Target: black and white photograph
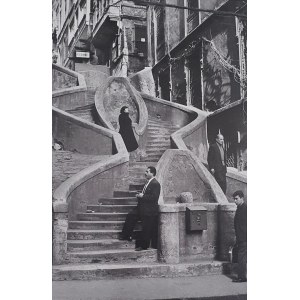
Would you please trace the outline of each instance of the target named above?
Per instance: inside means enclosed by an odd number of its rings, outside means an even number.
[[[299,264],[297,250],[299,209],[297,152],[292,156],[290,149],[298,149],[299,105],[297,89],[299,76],[297,25],[299,6],[277,1],[216,0],[66,0],[39,1],[3,2],[1,58],[2,87],[1,148],[3,183],[1,230],[1,299],[104,300],[196,300],[297,299]]]
[[[53,299],[190,299],[194,297],[209,299],[247,299],[247,1],[241,0],[146,1],[84,0],[72,1],[52,0],[52,108],[53,270]]]

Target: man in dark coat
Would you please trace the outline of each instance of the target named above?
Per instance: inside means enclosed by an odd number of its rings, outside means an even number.
[[[232,280],[235,282],[247,282],[247,206],[244,200],[244,195],[242,191],[238,190],[233,194],[233,198],[235,203],[237,207],[236,213],[234,219],[234,225],[236,237],[236,242],[238,257],[238,275],[237,279]]]
[[[135,250],[139,251],[149,249],[151,243],[152,248],[157,248],[158,226],[158,201],[161,187],[159,182],[155,178],[156,173],[156,169],[151,166],[146,169],[145,175],[147,182],[144,187],[142,192],[137,194],[138,203],[137,207],[127,215],[125,223],[121,234],[119,240],[131,240],[134,227],[138,220],[141,220],[142,226],[142,236],[140,242],[139,240],[140,246]]]
[[[219,134],[218,134],[216,138],[216,143],[212,144],[209,149],[208,156],[208,163],[210,172],[213,174],[216,180],[221,188],[225,195],[227,186],[226,183],[226,174],[227,170],[226,165],[226,153],[224,147],[224,139],[223,135]]]

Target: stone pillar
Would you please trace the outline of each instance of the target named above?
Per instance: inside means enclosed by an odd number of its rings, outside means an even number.
[[[234,218],[236,209],[236,205],[232,203],[231,204],[219,205],[218,218],[218,256],[219,260],[223,260],[228,261],[229,257],[228,253],[229,251],[229,247],[234,245],[235,241]]]
[[[53,253],[52,251],[53,259],[53,264],[56,265],[61,264],[65,261],[66,257],[67,249],[67,235],[68,221],[67,204],[63,205],[55,206],[53,208],[53,231],[52,229],[53,238],[52,236],[53,242]]]
[[[170,205],[164,204],[160,205],[159,226],[159,242],[158,261],[171,264],[174,263],[179,263],[179,220],[178,216],[179,208],[177,205]]]

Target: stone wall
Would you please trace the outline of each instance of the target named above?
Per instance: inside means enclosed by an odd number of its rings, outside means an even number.
[[[200,204],[207,209],[207,230],[191,232],[187,232],[186,223],[186,211],[179,211],[179,241],[180,257],[199,258],[213,258],[217,255],[218,235],[218,204],[202,203]]]
[[[245,171],[241,172],[234,168],[227,168],[227,177],[226,175],[227,183],[227,188],[226,195],[229,202],[234,202],[232,196],[233,193],[238,190],[242,190],[245,196],[245,200],[247,201],[247,174]]]
[[[112,154],[113,144],[112,137],[103,134],[101,135],[97,130],[92,127],[88,126],[84,126],[84,123],[76,120],[69,116],[54,110],[53,109],[52,124],[52,134],[54,139],[62,143],[65,150],[75,151],[82,154],[101,155]]]
[[[64,72],[62,72],[53,68],[52,69],[52,91],[55,91],[61,89],[67,88],[74,87],[78,85],[78,81],[76,77],[69,74],[67,74]]]
[[[107,197],[113,197],[113,190],[124,190],[128,189],[129,168],[128,166],[128,162],[120,165],[109,168],[105,171],[96,175],[76,188],[71,194],[68,199],[69,207],[69,220],[76,220],[78,213],[82,213],[86,212],[87,205],[97,205],[100,198]]]

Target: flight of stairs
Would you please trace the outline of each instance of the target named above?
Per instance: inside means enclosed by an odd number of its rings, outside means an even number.
[[[84,263],[103,263],[107,264],[118,263],[152,263],[157,261],[157,249],[151,249],[139,252],[135,251],[135,241],[122,241],[118,240],[119,233],[121,232],[127,213],[137,205],[136,193],[141,190],[146,182],[144,174],[147,167],[151,165],[156,166],[157,162],[162,155],[164,151],[170,147],[170,134],[179,129],[167,122],[149,118],[148,123],[148,142],[146,148],[147,157],[142,161],[130,161],[129,168],[129,190],[119,191],[114,191],[114,196],[111,198],[100,198],[97,205],[88,205],[86,213],[77,214],[77,221],[69,221],[69,226],[67,234],[67,250],[69,254],[69,263],[75,264]],[[71,111],[79,116],[79,112],[90,111],[91,107],[86,107],[80,111],[79,109]],[[138,224],[134,234],[134,240],[140,232],[140,224]],[[79,117],[84,117],[82,113]]]

